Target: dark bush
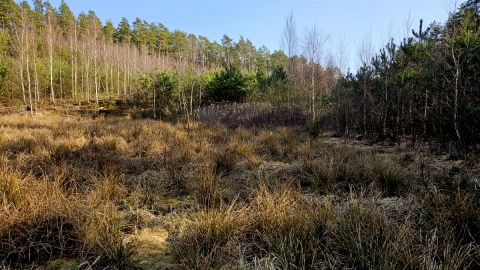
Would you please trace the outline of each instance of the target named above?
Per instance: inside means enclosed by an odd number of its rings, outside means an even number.
[[[249,92],[248,82],[248,78],[242,74],[240,70],[235,67],[231,65],[224,69],[219,72],[215,74],[213,79],[207,86],[206,92],[209,102],[244,102]]]

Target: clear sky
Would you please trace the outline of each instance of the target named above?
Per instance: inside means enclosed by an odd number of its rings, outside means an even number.
[[[138,17],[149,22],[160,22],[172,31],[178,29],[192,34],[205,36],[212,41],[220,41],[224,33],[237,42],[240,35],[251,40],[256,47],[267,46],[272,52],[281,48],[280,41],[287,16],[292,12],[296,23],[298,36],[300,41],[306,29],[314,26],[325,34],[330,36],[329,47],[334,47],[338,42],[339,37],[343,36],[348,50],[349,66],[355,69],[358,62],[356,57],[357,45],[368,36],[376,51],[386,43],[389,36],[394,37],[396,41],[404,38],[407,33],[411,36],[411,29],[407,31],[405,25],[405,20],[410,17],[412,24],[410,28],[418,29],[419,20],[423,18],[425,26],[434,21],[444,23],[448,17],[448,13],[453,7],[453,0],[294,0],[154,0],[65,0],[75,15],[93,10],[103,22],[110,19],[116,26],[123,16],[131,23]],[[59,6],[61,0],[49,0],[54,7]]]

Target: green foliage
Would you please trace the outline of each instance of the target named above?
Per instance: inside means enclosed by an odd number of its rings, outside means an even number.
[[[263,92],[267,89],[269,80],[268,79],[267,74],[266,76],[265,71],[261,70],[262,71],[257,71],[256,75],[256,79],[258,83],[258,91],[259,89],[262,93]]]
[[[10,37],[7,31],[2,29],[0,29],[0,54],[7,54],[7,53],[9,50],[9,43]]]
[[[116,32],[114,36],[114,40],[117,42],[122,43],[129,43],[131,40],[132,31],[129,23],[127,18],[123,17],[117,28]]]
[[[137,101],[144,102],[148,102],[149,93],[152,93],[154,86],[155,81],[151,74],[145,73],[141,73],[143,74],[138,74],[137,81],[137,97],[136,95]]]
[[[143,44],[144,46],[147,42],[147,29],[145,24],[141,19],[137,17],[135,21],[133,22],[132,37],[132,42],[137,46],[140,50]]]
[[[269,81],[269,84],[272,84],[276,82],[286,82],[287,78],[287,75],[283,65],[279,65],[277,66],[276,66],[272,69],[271,74],[268,81]]]
[[[273,52],[271,56],[272,66],[274,66],[274,68],[285,67],[287,64],[289,60],[287,55],[282,51],[279,51],[277,50]]]
[[[141,89],[146,90],[150,90],[152,87],[154,83],[152,76],[149,74],[140,74],[139,78],[138,79],[139,85]]]
[[[116,29],[115,28],[111,20],[108,20],[103,28],[103,32],[105,37],[107,41],[112,42],[114,38]]]
[[[5,97],[7,92],[7,86],[8,82],[6,79],[8,75],[9,70],[12,65],[12,58],[8,56],[2,55],[0,53],[0,97]]]
[[[3,0],[1,1],[0,2],[0,28],[5,29],[9,29],[10,27],[9,28],[11,22],[15,23],[19,21],[20,19],[19,10],[18,6],[15,2],[14,0]]]
[[[59,21],[58,19],[62,32],[62,34],[65,36],[72,34],[75,21],[75,17],[73,13],[67,4],[64,0],[62,0],[59,9],[59,15],[58,13]]]
[[[163,72],[158,74],[156,82],[156,87],[166,96],[174,97],[178,97],[179,76],[177,71],[175,70],[167,70]]]
[[[173,50],[181,60],[182,56],[183,58],[187,48],[186,33],[179,30],[175,30],[173,34],[173,40],[172,44],[173,46]]]
[[[298,104],[298,102],[302,93],[295,88],[292,82],[288,77],[284,66],[279,65],[272,68],[268,75],[264,70],[257,72],[257,85],[256,90],[253,94],[253,99],[264,102],[268,102],[274,104],[281,104],[292,103]]]
[[[220,71],[215,73],[213,79],[209,83],[206,90],[207,98],[209,102],[241,102],[245,101],[251,91],[256,84],[255,76],[248,74],[242,74],[240,70],[234,66],[231,65]]]
[[[161,111],[161,115],[169,117],[173,116],[180,108],[178,108],[180,78],[177,70],[165,70],[157,75],[154,82],[154,89],[159,110]]]
[[[462,4],[444,25],[433,23],[426,28],[421,20],[418,30],[412,30],[416,38],[405,39],[397,45],[392,39],[370,61],[365,63],[355,74],[349,74],[339,79],[336,87],[331,95],[334,120],[339,132],[347,137],[354,131],[361,133],[372,139],[391,139],[398,142],[402,136],[411,136],[414,146],[418,137],[440,139],[446,146],[449,141],[456,141],[466,149],[480,142],[480,116],[479,112],[480,102],[478,96],[480,69],[480,32],[477,26],[480,21],[477,1],[472,0]]]

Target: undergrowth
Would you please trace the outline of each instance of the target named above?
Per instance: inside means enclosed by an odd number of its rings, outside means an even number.
[[[226,125],[208,123],[172,124],[158,121],[98,117],[94,119],[52,116],[31,117],[13,115],[0,118],[0,268],[10,269],[42,267],[52,269],[63,263],[73,269],[113,268],[118,269],[429,269],[477,269],[480,265],[480,197],[475,166],[455,161],[441,161],[420,151],[410,152],[375,148],[325,137],[320,133],[312,137],[309,130],[296,126],[285,127],[246,125]],[[163,267],[142,261],[145,243],[133,240],[145,230],[166,229],[170,236],[164,244]]]

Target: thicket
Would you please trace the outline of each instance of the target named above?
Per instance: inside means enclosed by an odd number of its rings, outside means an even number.
[[[479,0],[470,0],[460,5],[459,9],[451,13],[446,23],[432,23],[425,30],[421,19],[418,31],[412,30],[414,37],[404,39],[398,44],[392,40],[382,49],[372,57],[364,61],[360,69],[355,73],[348,73],[341,77],[331,93],[332,110],[338,131],[348,137],[353,130],[370,137],[383,139],[388,138],[398,142],[402,136],[410,136],[413,142],[433,140],[447,146],[454,142],[464,151],[471,150],[479,143],[480,112],[479,87],[480,34],[479,29],[480,17]]]

